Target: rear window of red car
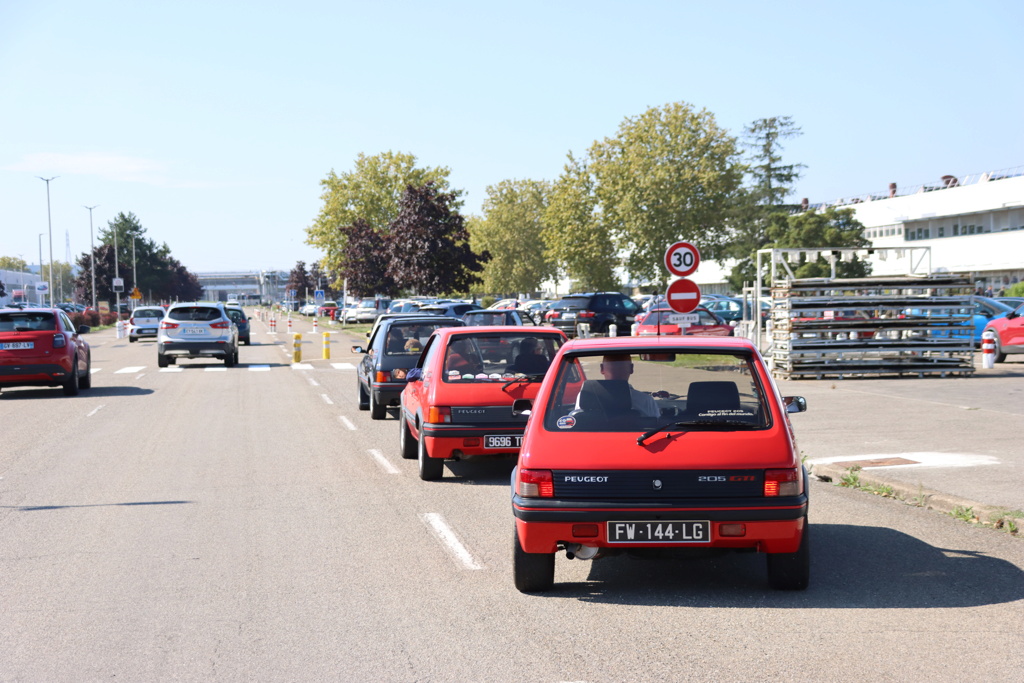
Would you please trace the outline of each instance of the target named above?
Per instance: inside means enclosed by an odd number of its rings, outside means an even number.
[[[538,381],[543,377],[562,343],[561,336],[525,332],[518,334],[484,334],[461,335],[451,337],[444,354],[442,372],[444,382],[461,383],[482,383],[511,380],[520,375],[534,378]]]
[[[0,313],[0,332],[55,330],[55,317],[53,313],[47,311],[31,312],[9,312]]]
[[[751,355],[697,350],[693,352],[612,354],[590,353],[563,357],[552,392],[545,408],[544,425],[550,431],[643,431],[671,422],[687,423],[691,430],[712,430],[725,428],[764,429],[770,425],[770,413],[765,394]]]

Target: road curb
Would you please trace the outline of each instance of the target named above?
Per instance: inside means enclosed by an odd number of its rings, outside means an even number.
[[[861,487],[883,486],[891,488],[894,497],[906,504],[936,511],[953,516],[964,515],[968,509],[976,522],[992,526],[1006,517],[1015,519],[1006,508],[982,503],[936,490],[886,479],[877,474],[861,468],[857,473]],[[850,469],[827,463],[814,463],[810,465],[811,475],[824,482],[831,482],[839,486],[844,475],[849,473]]]

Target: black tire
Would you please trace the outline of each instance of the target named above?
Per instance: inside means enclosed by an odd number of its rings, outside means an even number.
[[[386,418],[386,405],[381,404],[376,394],[371,390],[369,393],[369,406],[371,419],[376,420],[382,420]]]
[[[84,376],[80,378],[79,383],[80,389],[91,389],[92,385],[91,378],[91,352],[87,357],[87,364],[86,371]]]
[[[159,354],[157,359],[158,363],[158,367],[163,368],[167,367],[169,365],[168,358],[165,354]]]
[[[79,394],[80,386],[80,381],[76,358],[73,364],[72,372],[66,382],[62,384],[62,389],[65,396],[76,396]]]
[[[237,349],[236,351],[232,351],[226,354],[224,361],[226,367],[234,367],[237,361]]]
[[[369,409],[369,400],[368,392],[363,387],[362,382],[357,378],[358,400],[358,409],[364,411]]]
[[[419,468],[419,475],[422,481],[434,481],[442,478],[444,466],[443,460],[429,457],[425,443],[422,432],[417,442],[417,453]]]
[[[1006,357],[1006,353],[1002,352],[1001,349],[998,335],[996,335],[993,341],[994,343],[994,363],[1001,363],[1005,361]]]
[[[401,457],[406,460],[416,459],[418,455],[418,447],[416,441],[411,434],[408,423],[404,415],[402,408],[400,406],[399,413],[400,435],[400,449]]]
[[[522,549],[516,529],[513,540],[513,570],[515,587],[521,592],[527,593],[548,591],[554,586],[555,553],[527,553]]]
[[[809,583],[810,558],[809,537],[809,525],[805,519],[804,529],[800,545],[797,551],[793,553],[783,553],[767,554],[767,570],[769,585],[776,590],[805,590]]]
[[[135,343],[137,340],[137,338],[132,336],[129,336],[129,342],[131,343]]]

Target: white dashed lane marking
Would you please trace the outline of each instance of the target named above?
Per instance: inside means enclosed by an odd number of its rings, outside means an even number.
[[[345,416],[339,416],[339,420],[345,425],[348,430],[354,431],[357,429],[350,419]]]
[[[145,369],[145,366],[130,366],[115,371],[115,374],[127,374],[136,373],[141,371]]]
[[[392,465],[378,449],[369,449],[369,453],[384,471],[389,474],[400,474],[399,470]]]
[[[329,405],[333,405],[333,402],[330,397],[326,394],[321,394],[321,397],[325,403]]]
[[[463,545],[454,532],[439,513],[422,513],[420,518],[442,543],[445,547],[464,568],[471,570],[479,570],[484,568]]]
[[[90,412],[87,415],[87,417],[91,417],[95,415],[97,413],[104,407],[106,407],[104,405],[100,405],[95,408]]]
[[[357,367],[350,363],[331,363],[332,367],[338,370],[353,370]]]

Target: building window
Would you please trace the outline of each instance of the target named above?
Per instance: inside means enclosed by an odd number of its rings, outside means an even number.
[[[938,229],[938,237],[942,238],[942,237],[946,236],[944,234],[944,226],[940,226]]]
[[[953,235],[955,236],[959,236],[960,232],[959,225],[954,223],[953,228]]]

